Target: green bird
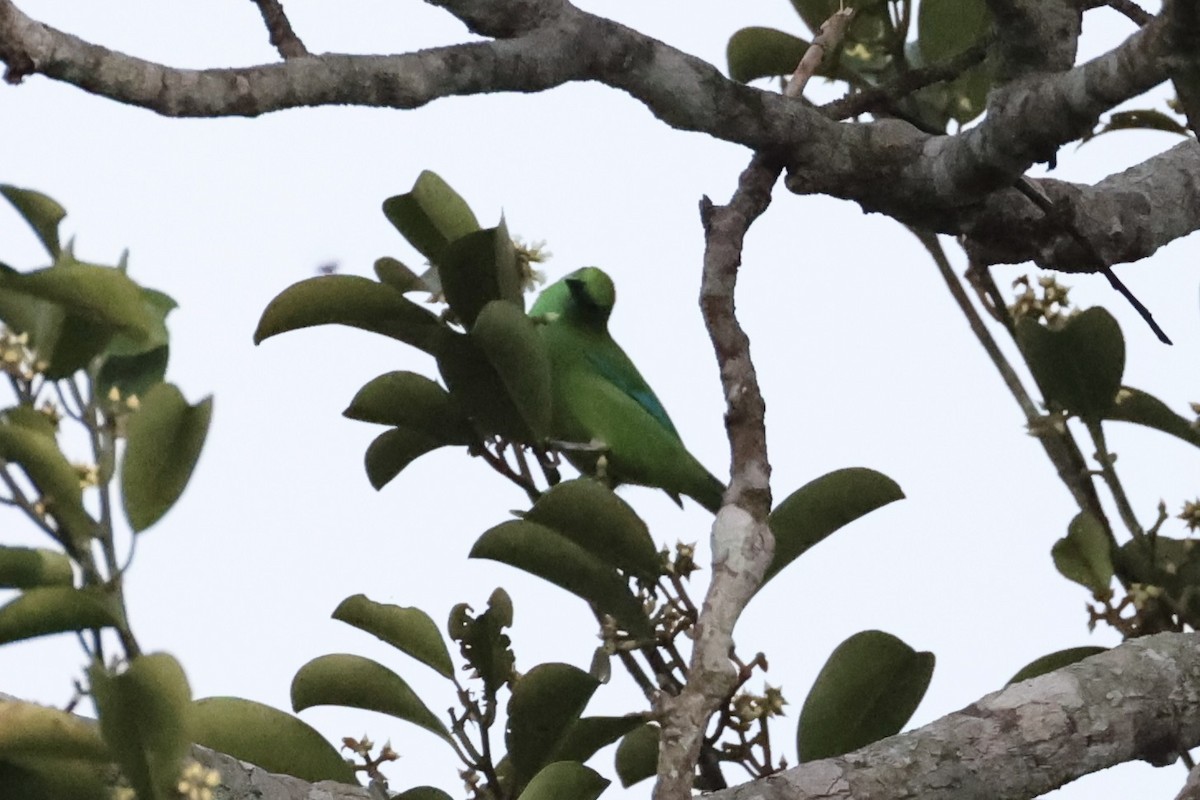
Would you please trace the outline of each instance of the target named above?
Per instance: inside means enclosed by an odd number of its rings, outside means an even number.
[[[610,277],[599,268],[585,266],[545,289],[529,312],[543,323],[540,327],[551,363],[553,409],[551,438],[561,446],[568,460],[584,473],[604,478],[612,484],[627,483],[662,488],[679,504],[679,495],[687,495],[715,514],[721,506],[725,486],[688,452],[666,411],[628,356],[609,334],[608,321],[615,303],[615,287]]]

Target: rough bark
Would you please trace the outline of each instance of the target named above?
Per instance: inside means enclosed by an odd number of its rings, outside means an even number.
[[[1050,269],[1095,271],[1094,264],[1081,264],[1070,235],[1052,226],[1031,224],[1032,208],[1012,197],[1009,188],[1032,164],[1053,159],[1056,150],[1092,128],[1101,114],[1163,82],[1192,63],[1189,13],[1156,17],[1112,51],[1086,64],[1071,67],[1077,10],[1073,2],[1035,3],[1024,0],[992,0],[1001,13],[994,47],[1016,59],[1031,28],[1054,22],[1040,38],[1047,50],[1029,75],[1014,69],[1013,80],[992,94],[986,120],[955,136],[930,136],[894,119],[843,125],[798,101],[730,81],[710,64],[615,22],[585,12],[561,0],[448,0],[437,3],[461,19],[470,30],[496,39],[387,56],[325,55],[291,58],[281,63],[234,69],[182,70],[129,56],[80,39],[29,18],[10,0],[0,0],[0,53],[10,83],[36,73],[120,102],[175,117],[254,116],[296,107],[346,104],[410,109],[443,97],[502,92],[541,92],[573,81],[597,81],[630,94],[671,127],[702,132],[782,159],[791,191],[824,194],[857,202],[864,210],[887,214],[915,227],[972,238],[974,257],[983,264],[1032,260]],[[1099,233],[1111,227],[1099,250],[1111,264],[1145,258],[1167,243],[1200,227],[1194,208],[1141,191],[1154,212],[1111,226],[1111,209],[1125,209],[1129,183],[1111,179],[1092,186],[1042,181],[1082,231]],[[1167,159],[1149,159],[1137,168],[1143,187],[1183,183],[1186,197],[1199,195],[1194,143]]]

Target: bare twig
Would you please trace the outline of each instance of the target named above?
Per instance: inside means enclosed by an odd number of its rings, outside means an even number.
[[[1088,0],[1086,8],[1091,9],[1103,7],[1108,7],[1122,14],[1139,26],[1143,26],[1147,24],[1153,19],[1153,15],[1143,9],[1131,0]]]
[[[310,55],[309,51],[295,33],[279,0],[252,0],[258,7],[270,36],[270,42],[285,60]]]

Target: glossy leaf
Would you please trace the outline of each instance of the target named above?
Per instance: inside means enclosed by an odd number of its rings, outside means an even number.
[[[26,800],[110,800],[109,778],[111,755],[94,723],[64,711],[21,701],[0,700],[0,785],[4,790],[4,796]]]
[[[1178,539],[1159,535],[1132,539],[1118,550],[1123,576],[1134,582],[1163,588],[1180,612],[1200,613],[1200,547],[1194,539]]]
[[[503,631],[513,624],[513,610],[511,600],[503,588],[496,588],[488,599],[488,610],[476,616],[472,616],[470,607],[465,603],[456,605],[449,614],[447,627],[450,638],[459,643],[462,656],[483,681],[486,694],[493,695],[513,678],[515,658],[511,648],[511,640]]]
[[[562,761],[547,765],[531,780],[518,797],[518,800],[563,800],[567,798],[574,800],[593,800],[605,790],[610,782],[591,769],[576,762]]]
[[[61,222],[66,216],[66,210],[53,199],[39,192],[8,185],[0,185],[0,194],[6,198],[33,229],[38,238],[52,258],[57,258],[61,250],[58,229]]]
[[[21,427],[54,441],[59,429],[59,421],[53,414],[44,412],[29,405],[18,405],[0,411],[0,424],[10,424]]]
[[[143,300],[142,289],[124,273],[114,268],[85,263],[67,258],[54,266],[24,273],[0,273],[0,289],[57,304],[70,314],[115,330],[122,330],[138,341],[145,339],[154,327],[154,320],[148,313]]]
[[[61,552],[46,549],[0,546],[0,588],[14,588],[25,589],[37,587],[62,586],[71,586],[74,575],[70,559]]]
[[[1028,317],[1017,321],[1016,338],[1035,378],[1047,401],[1081,417],[1093,419],[1103,418],[1114,408],[1125,364],[1125,344],[1119,325],[1107,310],[1095,306],[1070,319],[1061,330],[1051,330]]]
[[[403,791],[396,795],[392,796],[391,800],[454,800],[453,797],[444,791],[435,787],[427,786],[420,786]]]
[[[1097,654],[1105,652],[1110,648],[1094,646],[1083,646],[1058,651],[1040,657],[1031,662],[1017,672],[1005,685],[1009,685],[1055,671]]]
[[[376,260],[374,264],[374,271],[380,282],[404,293],[412,291],[428,291],[426,284],[417,274],[413,272],[404,264],[396,259],[389,257],[383,257]]]
[[[636,637],[652,635],[652,628],[641,605],[615,569],[554,530],[533,522],[516,520],[503,523],[484,533],[475,544],[470,554],[471,558],[485,558],[505,563],[546,580],[591,603],[597,610],[610,615],[624,628]]]
[[[1095,594],[1103,594],[1108,590],[1114,573],[1109,538],[1101,524],[1091,514],[1079,513],[1069,524],[1067,536],[1057,541],[1052,548],[1052,557],[1058,571],[1067,578],[1088,588]]]
[[[393,287],[358,276],[344,275],[330,275],[311,278],[292,285],[273,299],[264,311],[253,336],[256,345],[270,337],[289,331],[326,324],[339,324],[388,336],[431,353],[443,327],[434,314],[407,298]]]
[[[493,301],[506,300],[524,312],[522,280],[517,261],[516,250],[503,219],[498,227],[471,233],[450,242],[436,262],[444,296],[459,321],[469,329],[475,325],[476,319],[483,308]]]
[[[1186,137],[1190,135],[1189,129],[1171,116],[1155,109],[1139,109],[1111,113],[1108,121],[1093,132],[1081,137],[1081,143],[1110,132],[1122,130],[1156,130],[1180,135]]]
[[[580,478],[559,483],[543,494],[525,516],[526,520],[555,530],[607,564],[644,580],[651,580],[663,573],[659,554],[646,525],[628,504],[601,482],[588,478]]]
[[[918,43],[926,64],[953,58],[985,38],[991,28],[991,18],[984,0],[921,0],[918,9]]]
[[[729,75],[734,81],[747,82],[761,78],[791,75],[810,45],[807,41],[776,29],[764,27],[746,27],[734,33],[727,45],[727,60]]]
[[[84,508],[79,474],[62,453],[55,439],[28,426],[8,422],[0,424],[0,459],[20,466],[40,494],[40,499],[59,525],[60,539],[82,543],[91,537],[95,524]]]
[[[507,751],[518,787],[524,785],[544,766],[554,760],[567,733],[577,721],[600,683],[591,675],[568,664],[547,663],[537,665],[514,682],[507,710],[508,720],[505,736]]]
[[[53,708],[16,700],[0,700],[0,762],[25,757],[74,758],[100,763],[107,763],[112,758],[94,723],[70,713]]]
[[[212,396],[190,406],[178,388],[168,383],[162,383],[150,390],[140,401],[140,408],[128,419],[121,483],[123,503],[126,515],[134,532],[141,532],[155,523],[170,509],[183,493],[199,458],[205,441],[212,415]]]
[[[383,211],[386,217],[409,242],[432,263],[438,264],[443,251],[448,244],[479,229],[479,223],[466,201],[451,188],[440,176],[430,171],[422,171],[409,193],[392,197],[383,202]]]
[[[810,482],[791,494],[771,512],[769,524],[776,540],[774,558],[763,580],[764,584],[806,551],[845,525],[885,505],[904,498],[902,490],[893,480],[879,472],[865,468],[845,468],[828,473]]]
[[[601,749],[617,741],[633,730],[643,725],[645,721],[644,715],[630,714],[624,716],[582,717],[569,727],[553,757],[559,760],[585,762]]]
[[[145,336],[134,337],[119,331],[106,350],[109,356],[125,357],[134,356],[168,345],[170,340],[169,332],[166,326],[166,319],[170,312],[178,307],[177,302],[170,296],[160,291],[139,286],[142,307],[149,325]]]
[[[361,388],[343,413],[345,417],[361,421],[407,428],[424,433],[449,445],[468,445],[472,440],[472,433],[462,411],[449,393],[432,380],[413,372],[398,371],[386,373],[372,380]]]
[[[1176,437],[1200,448],[1200,429],[1195,428],[1191,422],[1173,411],[1161,401],[1148,393],[1128,387],[1122,387],[1117,395],[1115,406],[1106,414],[1106,419],[1129,422],[1152,428]]]
[[[627,788],[641,781],[656,775],[658,760],[660,729],[656,723],[647,722],[624,736],[617,748],[615,759],[615,768],[622,785]]]
[[[107,396],[112,388],[116,388],[122,397],[134,396],[141,397],[164,380],[169,360],[170,348],[166,345],[139,354],[128,356],[110,356],[106,358],[97,375],[98,395]]]
[[[513,441],[533,444],[540,440],[532,432],[523,415],[515,405],[506,385],[474,339],[470,336],[447,331],[439,341],[436,355],[440,374],[453,397],[461,406],[465,414],[485,432]]]
[[[120,766],[122,774],[141,798],[159,800],[175,800],[182,762],[192,744],[190,724],[191,701],[190,690],[185,674],[177,661],[167,653],[155,653],[135,657],[124,672],[114,675],[102,667],[94,666],[89,670],[90,688],[98,710],[101,734]]]
[[[837,647],[824,665],[806,699],[800,714],[797,743],[800,761],[806,762],[844,754],[899,732],[912,716],[928,688],[935,662],[933,653],[916,651],[895,636],[879,631],[864,631],[852,636]]]
[[[526,315],[519,306],[503,300],[489,302],[480,313],[470,333],[471,338],[495,371],[518,413],[536,439],[544,438],[549,433],[552,405],[550,360],[544,341],[533,319]]]
[[[377,490],[381,489],[392,480],[404,469],[420,456],[448,444],[424,432],[408,428],[394,428],[376,437],[368,447],[364,458],[366,471],[371,485]]]
[[[92,590],[82,590],[65,587],[40,587],[27,590],[0,608],[0,644],[58,633],[120,626],[120,612],[116,603],[111,597]]]
[[[436,625],[430,617],[421,609],[374,602],[361,593],[345,599],[332,614],[333,618],[351,625],[373,635],[430,667],[448,679],[453,676],[453,667],[448,650]]]
[[[444,724],[427,707],[400,676],[375,661],[359,656],[347,654],[333,654],[316,658],[301,667],[293,679],[291,693],[293,709],[298,712],[317,705],[331,705],[357,708],[379,712],[410,722],[450,742],[449,734]]]
[[[193,702],[191,715],[196,743],[258,766],[270,772],[289,775],[310,782],[329,780],[356,785],[355,772],[334,747],[313,728],[293,715],[253,701],[230,697],[212,697]]]
[[[111,766],[97,764],[83,760],[48,757],[33,757],[10,760],[0,759],[0,785],[5,791],[5,796],[27,800],[112,800],[111,777]]]

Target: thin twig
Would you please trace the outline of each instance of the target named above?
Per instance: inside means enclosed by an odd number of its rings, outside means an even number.
[[[824,114],[833,120],[841,120],[882,109],[926,86],[955,79],[968,69],[983,61],[987,52],[987,42],[981,42],[969,48],[962,53],[945,61],[907,72],[881,86],[865,89],[819,107]]]
[[[1146,11],[1131,0],[1088,0],[1086,7],[1089,10],[1101,7],[1108,7],[1122,14],[1139,26],[1145,26],[1153,20],[1154,15]]]
[[[1102,426],[1098,420],[1085,420],[1085,425],[1096,447],[1095,457],[1101,468],[1101,473],[1113,497],[1122,521],[1135,539],[1144,539],[1146,535],[1133,509],[1115,469],[1116,457],[1108,449]]]
[[[1174,344],[1154,319],[1148,308],[1138,300],[1123,282],[1118,278],[1090,240],[1082,234],[1078,227],[1039,187],[1026,177],[1022,176],[1015,184],[1015,188],[1035,205],[1050,219],[1060,225],[1083,250],[1094,268],[1105,276],[1113,287],[1126,298],[1152,330],[1160,341],[1169,345]]]
[[[281,4],[278,0],[252,0],[258,7],[268,31],[271,43],[285,60],[310,55],[308,50],[293,30]]]

